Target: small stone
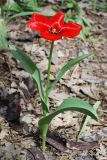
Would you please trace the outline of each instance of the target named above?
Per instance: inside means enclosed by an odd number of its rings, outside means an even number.
[[[6,135],[7,137],[8,133],[4,130],[3,129],[0,133],[0,140],[4,139]]]
[[[36,117],[35,116],[31,114],[29,114],[25,115],[24,117],[22,117],[21,121],[24,122],[28,123],[29,124],[33,123],[32,122],[32,119]]]
[[[32,111],[34,109],[31,103],[30,103],[28,104],[27,105],[27,109],[28,111]]]

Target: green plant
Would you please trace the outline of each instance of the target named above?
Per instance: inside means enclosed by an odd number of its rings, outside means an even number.
[[[55,86],[57,82],[61,79],[63,75],[75,65],[86,58],[87,58],[93,54],[87,54],[80,56],[77,57],[68,61],[58,72],[54,81],[52,82],[50,81],[51,67],[51,62],[53,49],[54,45],[54,41],[62,38],[63,37],[67,37],[72,38],[76,36],[81,32],[82,26],[78,24],[74,23],[64,23],[64,14],[63,12],[59,12],[53,16],[49,19],[46,16],[38,14],[34,14],[32,15],[32,19],[29,21],[27,25],[33,30],[39,30],[42,37],[46,39],[51,40],[51,45],[49,58],[47,76],[47,81],[45,87],[42,86],[40,70],[37,67],[27,55],[22,51],[18,48],[12,45],[9,45],[11,51],[13,55],[23,68],[29,73],[30,73],[33,78],[34,79],[38,89],[39,94],[41,101],[41,105],[43,113],[43,117],[40,119],[38,124],[42,135],[42,150],[45,151],[46,139],[48,129],[49,125],[54,117],[63,112],[69,110],[78,111],[90,116],[94,119],[96,120],[98,119],[97,114],[94,108],[87,102],[78,98],[72,98],[64,99],[64,100],[57,108],[55,112],[50,113],[50,105],[49,100],[48,98],[49,94]]]
[[[7,5],[8,12],[9,11],[18,13],[28,11],[37,11],[38,10],[37,7],[38,9],[38,4],[37,0],[30,0],[24,1],[16,0],[8,4]]]
[[[1,6],[0,4],[1,8],[1,16],[6,18],[4,19],[8,22],[10,22],[10,20],[14,20],[13,19],[18,17],[30,15],[34,13],[35,11],[36,13],[40,12],[40,9],[38,7],[39,2],[36,0],[29,0],[25,1],[17,0],[19,1],[15,0],[11,2],[11,3],[7,1],[7,3],[3,3]]]
[[[96,10],[97,0],[92,0],[92,4],[93,12],[96,13]]]
[[[107,1],[106,0],[102,2],[100,2],[96,0],[92,0],[92,9],[94,14],[96,14],[97,9],[99,12],[99,10],[104,11],[106,12],[107,10]]]
[[[16,1],[11,2],[11,3],[5,0],[1,0],[0,3],[1,14],[0,25],[0,46],[4,48],[5,49],[7,49],[8,48],[7,33],[6,29],[8,25],[11,21],[12,20],[15,18],[23,16],[30,15],[35,12],[39,12],[38,8],[37,10],[38,4],[37,0],[28,0],[27,3],[22,1],[18,1],[14,2]],[[14,16],[13,13],[16,13]]]
[[[107,2],[106,1],[104,2],[100,2],[96,4],[96,9],[99,10],[106,12],[107,12]]]
[[[3,18],[4,14],[4,7],[7,1],[8,0],[1,0],[0,3],[1,15]]]
[[[6,21],[5,20],[6,16],[5,18],[6,14],[5,16],[5,10],[6,0],[3,0],[1,1],[0,2],[1,15],[0,22],[0,46],[6,49],[8,48],[7,35],[6,26]]]
[[[7,35],[6,27],[4,19],[0,19],[0,46],[1,46],[6,49],[8,48]]]

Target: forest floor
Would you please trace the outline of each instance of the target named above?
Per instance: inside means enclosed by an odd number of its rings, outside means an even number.
[[[85,17],[87,17],[92,24],[93,28],[90,38],[83,42],[80,38],[70,39],[63,39],[55,42],[54,50],[52,60],[52,73],[51,80],[53,80],[59,68],[64,65],[66,61],[77,56],[91,52],[95,53],[94,55],[77,65],[62,78],[54,90],[50,93],[49,98],[51,105],[51,111],[66,98],[71,97],[78,97],[90,102],[91,104],[95,104],[97,100],[101,102],[101,104],[98,110],[99,122],[97,122],[91,119],[86,129],[80,138],[79,142],[76,142],[76,136],[80,128],[80,122],[82,122],[83,114],[76,112],[67,111],[59,115],[53,120],[49,130],[49,134],[47,140],[47,146],[46,153],[43,155],[40,149],[40,145],[41,139],[38,130],[38,121],[42,115],[41,113],[40,102],[35,85],[31,77],[18,65],[10,52],[1,49],[0,52],[0,159],[3,160],[70,160],[107,160],[107,13],[102,13],[94,14],[90,11],[84,13]],[[26,19],[18,19],[8,26],[8,38],[11,44],[15,44],[27,53],[37,65],[41,72],[42,80],[45,81],[47,68],[48,58],[50,46],[50,41],[47,41],[42,38],[35,36],[26,26]],[[20,116],[18,114],[18,110],[22,110]]]

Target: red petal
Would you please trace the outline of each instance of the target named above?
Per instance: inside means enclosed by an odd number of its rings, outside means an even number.
[[[80,31],[82,30],[82,26],[78,24],[71,22],[64,24],[61,29],[61,35],[65,37],[72,38],[73,38],[78,35],[79,35]]]
[[[48,40],[52,40],[53,41],[57,40],[62,39],[62,36],[54,34],[52,34],[46,31],[42,31],[41,34],[42,37]]]
[[[50,18],[50,20],[52,27],[55,27],[57,25],[60,29],[64,23],[64,13],[60,11],[61,12],[59,12]]]
[[[49,20],[48,17],[45,16],[40,14],[34,14],[36,13],[32,14],[32,18],[30,19],[35,20],[39,22],[46,23],[48,22],[49,24]]]
[[[50,27],[47,23],[42,23],[34,20],[30,20],[29,22],[28,20],[27,26],[31,29],[37,31],[35,30],[41,31],[45,30],[49,30],[49,26]]]
[[[37,30],[40,31],[45,30],[49,30],[50,24],[49,26],[50,22],[49,20],[46,16],[39,14],[33,14],[31,19],[32,20],[28,21],[27,26],[33,30]]]

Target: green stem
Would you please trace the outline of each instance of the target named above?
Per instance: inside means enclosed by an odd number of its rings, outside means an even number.
[[[54,43],[54,41],[52,41],[50,50],[49,59],[48,65],[47,78],[46,86],[45,95],[45,101],[49,109],[48,95],[47,91],[49,87],[50,83],[50,79],[51,69],[52,55]],[[43,128],[42,129],[42,148],[43,152],[45,152],[46,146],[46,139],[47,135],[48,125],[47,125]],[[47,115],[47,113],[43,114],[46,115]]]
[[[42,136],[42,151],[45,152],[46,146],[46,135],[44,136]]]
[[[54,41],[52,41],[51,45],[49,58],[48,67],[47,79],[46,86],[45,94],[46,92],[45,97],[45,101],[48,106],[48,96],[47,91],[50,84],[50,80],[51,68],[52,55],[54,43]]]
[[[46,140],[48,128],[48,125],[46,126],[45,127],[42,131],[42,151],[45,152],[46,146]]]

